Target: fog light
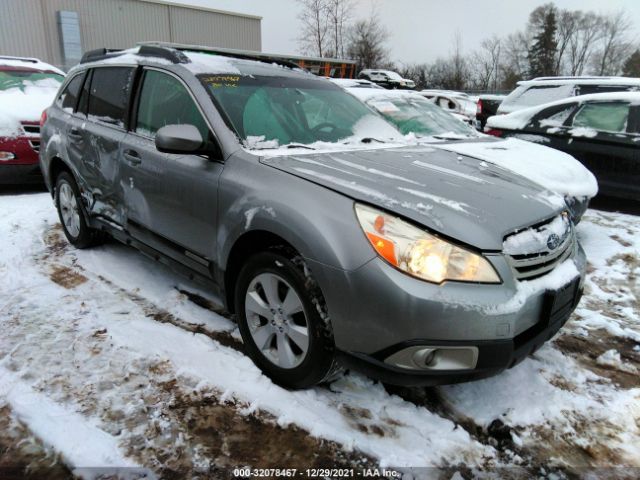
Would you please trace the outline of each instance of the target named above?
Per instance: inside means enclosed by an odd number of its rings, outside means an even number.
[[[385,359],[385,363],[402,368],[414,370],[470,370],[475,368],[477,364],[479,351],[476,346],[411,346],[403,349],[391,355]]]
[[[0,151],[0,161],[6,161],[13,160],[16,158],[15,157],[14,153],[5,151]]]

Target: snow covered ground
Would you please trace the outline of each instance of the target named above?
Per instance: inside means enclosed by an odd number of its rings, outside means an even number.
[[[93,250],[75,251],[64,239],[51,199],[44,194],[0,196],[0,448],[15,453],[14,462],[41,469],[45,458],[54,478],[67,468],[90,478],[103,468],[147,468],[166,478],[219,478],[232,467],[392,467],[407,470],[411,467],[439,467],[448,479],[508,466],[510,474],[585,473],[584,469],[617,466],[640,468],[640,226],[636,216],[588,211],[578,231],[590,261],[585,295],[576,313],[555,339],[515,368],[493,378],[467,384],[425,389],[386,388],[358,374],[349,374],[330,385],[292,393],[272,384],[241,352],[242,344],[233,322],[218,313],[217,301],[195,284],[123,245],[112,242]],[[413,475],[430,476],[434,471],[417,469]],[[0,471],[12,460],[0,455]],[[616,472],[636,479],[632,469]]]

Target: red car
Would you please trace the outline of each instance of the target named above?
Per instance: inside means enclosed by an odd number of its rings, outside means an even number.
[[[27,58],[0,56],[0,184],[15,184],[38,183],[43,181],[39,167],[38,158],[40,138],[40,120],[43,112],[54,100],[58,89],[64,78],[64,72],[53,66],[32,58]]]

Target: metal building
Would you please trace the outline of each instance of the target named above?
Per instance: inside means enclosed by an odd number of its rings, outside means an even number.
[[[141,41],[161,41],[248,50],[261,51],[261,17],[198,7],[192,7],[161,0],[0,0],[0,55],[26,56],[35,57],[65,69],[77,63],[84,51],[105,47],[110,48],[129,48]]]

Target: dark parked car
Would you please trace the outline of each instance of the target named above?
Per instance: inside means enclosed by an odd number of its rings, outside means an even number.
[[[247,354],[275,382],[298,389],[332,378],[346,364],[392,383],[433,384],[468,380],[494,374],[514,365],[541,346],[564,324],[580,299],[586,262],[563,198],[505,169],[438,148],[399,145],[404,137],[373,110],[331,82],[290,66],[231,56],[228,52],[155,44],[123,52],[91,52],[69,75],[42,128],[41,167],[53,195],[67,239],[79,249],[93,245],[106,233],[205,282],[236,316]]]
[[[619,92],[579,96],[506,115],[495,116],[489,119],[487,125],[487,133],[502,137],[515,137],[543,144],[570,154],[585,165],[597,178],[600,195],[636,200],[640,200],[640,92]]]
[[[478,98],[476,116],[477,123],[480,130],[483,130],[486,125],[488,118],[497,114],[498,109],[505,97],[504,95],[481,94]]]

